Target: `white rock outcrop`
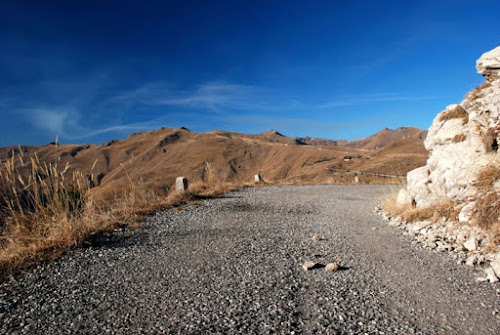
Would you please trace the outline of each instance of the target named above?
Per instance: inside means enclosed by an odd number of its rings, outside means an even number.
[[[479,73],[487,76],[491,74],[497,75],[500,68],[500,46],[490,51],[485,53],[477,60],[476,67]]]
[[[478,174],[487,166],[491,164],[500,164],[500,154],[498,150],[498,144],[500,140],[500,46],[482,55],[477,62],[476,67],[479,73],[486,77],[486,82],[481,85],[467,95],[465,99],[458,105],[450,105],[435,117],[424,144],[429,153],[427,164],[408,173],[406,192],[409,197],[402,193],[397,202],[410,202],[417,207],[427,207],[437,203],[452,200],[456,201],[459,206],[465,210],[460,217],[461,221],[468,221],[473,217],[474,209],[474,202],[479,195],[477,184]]]

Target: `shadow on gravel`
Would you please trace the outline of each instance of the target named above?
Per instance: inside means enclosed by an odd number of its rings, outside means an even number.
[[[313,270],[318,269],[322,269],[326,267],[327,266],[321,263],[317,263],[310,269]],[[335,271],[345,271],[350,269],[350,267],[342,266],[341,266]]]
[[[83,249],[87,248],[108,249],[120,247],[125,247],[133,245],[137,245],[140,240],[137,235],[138,234],[133,234],[129,231],[123,231],[121,232],[117,232],[111,233],[107,232],[101,233],[96,234],[89,237],[85,240],[81,247]]]

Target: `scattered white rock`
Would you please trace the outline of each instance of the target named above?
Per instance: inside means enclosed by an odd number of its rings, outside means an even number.
[[[477,259],[475,255],[471,256],[469,256],[466,260],[465,264],[468,266],[473,267],[477,264]]]
[[[464,223],[465,223],[469,222],[472,218],[474,213],[474,209],[476,204],[476,202],[469,202],[471,203],[466,204],[461,210],[459,214],[459,222]]]
[[[411,203],[412,199],[410,195],[406,190],[407,189],[401,189],[398,194],[396,201],[396,204],[399,206],[405,205],[406,204]]]
[[[325,271],[330,272],[335,272],[339,270],[340,269],[340,265],[336,263],[330,263],[326,265],[325,270]]]
[[[306,261],[302,266],[302,268],[306,271],[312,270],[312,269],[316,267],[316,263],[311,261]]]
[[[476,281],[480,283],[487,282],[488,280],[488,278],[486,277],[478,277],[477,276]]]
[[[464,243],[464,247],[469,251],[476,251],[478,247],[478,241],[476,237],[477,236],[472,236]]]
[[[495,283],[499,282],[499,278],[497,276],[495,272],[491,267],[487,267],[484,271],[487,276],[486,277],[490,283]]]
[[[500,277],[500,252],[498,253],[496,253],[492,258],[492,259],[490,263],[491,268],[492,268],[497,276]]]

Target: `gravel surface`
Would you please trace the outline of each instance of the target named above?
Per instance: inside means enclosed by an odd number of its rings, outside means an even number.
[[[373,209],[391,190],[386,186],[296,186],[254,188],[230,193],[223,198],[204,200],[177,211],[160,212],[146,219],[141,228],[133,231],[125,230],[96,238],[93,246],[78,249],[55,261],[3,281],[0,287],[0,333],[23,334],[270,334],[500,334],[498,284],[475,283],[480,270],[458,265],[452,256],[415,247],[412,242],[373,213]],[[323,266],[335,262],[342,266],[338,272],[326,272]],[[302,266],[307,261],[318,263],[314,269],[305,272]]]

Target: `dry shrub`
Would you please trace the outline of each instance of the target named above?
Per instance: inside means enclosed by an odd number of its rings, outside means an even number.
[[[55,256],[66,248],[76,245],[102,223],[103,219],[91,197],[88,196],[89,182],[85,175],[75,171],[71,176],[66,176],[69,166],[61,168],[58,163],[51,163],[41,162],[36,156],[30,160],[30,164],[25,164],[22,155],[16,158],[14,154],[10,159],[2,163],[0,167],[0,196],[1,202],[0,219],[2,226],[0,249],[0,270],[7,271],[24,263],[32,261],[42,256],[51,257]],[[28,174],[19,171],[26,171],[28,166],[32,169]]]
[[[12,157],[0,165],[0,221],[1,225],[0,246],[0,274],[6,275],[19,268],[33,264],[42,259],[53,259],[69,248],[80,245],[92,234],[112,230],[124,225],[134,228],[145,214],[174,205],[179,199],[171,197],[161,197],[144,186],[141,180],[132,181],[129,176],[129,184],[110,200],[97,202],[93,199],[88,178],[79,172],[67,175],[69,166],[60,167],[58,163],[41,162],[36,156],[26,165],[22,156]],[[30,173],[24,173],[29,168]]]
[[[495,182],[500,180],[500,165],[494,164],[490,164],[480,171],[477,178],[475,185],[480,192],[488,192],[493,190],[493,186]]]
[[[492,81],[488,80],[483,83],[475,88],[474,90],[470,92],[466,95],[466,99],[471,100],[469,101],[474,101],[483,97],[484,96],[483,89],[487,88],[491,86],[491,82]]]
[[[450,140],[454,143],[457,143],[465,141],[467,137],[465,134],[461,133],[456,135]]]
[[[500,228],[500,197],[497,192],[492,191],[484,195],[479,198],[476,204],[476,217],[477,223],[482,229],[489,230],[493,228]]]
[[[449,200],[444,200],[444,201],[428,207],[420,208],[415,207],[414,205],[410,203],[403,205],[398,205],[396,202],[398,194],[397,191],[388,197],[387,200],[382,203],[383,210],[391,217],[400,217],[407,222],[414,222],[426,220],[437,221],[444,217],[451,220],[458,220],[459,210],[456,209],[456,202]]]
[[[469,120],[469,115],[465,109],[462,106],[458,105],[453,109],[448,111],[444,111],[439,117],[439,121],[444,121],[452,119],[461,119],[463,120],[463,124],[467,124]]]
[[[480,195],[477,200],[475,208],[476,212],[475,219],[475,223],[480,227],[489,232],[492,239],[495,243],[500,244],[500,196],[494,186],[495,182],[500,181],[500,166],[496,164],[491,164],[484,168],[479,174],[475,185],[478,189]]]
[[[205,165],[203,171],[203,179],[208,189],[209,188],[214,189],[220,184],[219,175],[219,170],[217,166],[213,163],[209,162],[205,162]]]

